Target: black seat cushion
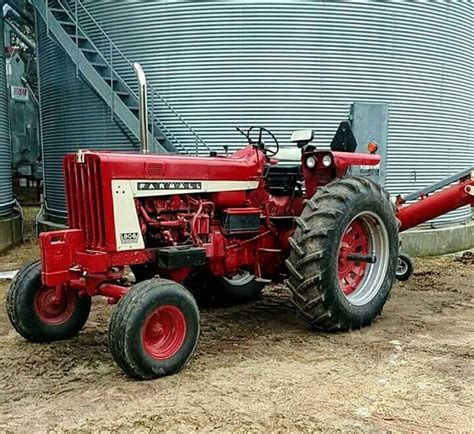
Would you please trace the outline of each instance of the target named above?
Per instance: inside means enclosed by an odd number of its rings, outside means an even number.
[[[268,191],[275,196],[286,196],[294,194],[301,194],[301,192],[298,183],[303,181],[303,175],[301,163],[297,164],[293,163],[279,163],[276,165],[271,165],[267,167],[265,178],[267,182]]]

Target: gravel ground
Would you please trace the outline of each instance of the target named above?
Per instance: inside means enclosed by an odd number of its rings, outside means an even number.
[[[107,346],[107,324],[112,308],[101,300],[95,300],[90,320],[81,334],[70,341],[41,345],[27,343],[11,329],[4,307],[0,309],[0,431],[126,430],[187,432],[193,430],[212,431],[312,431],[316,430],[473,431],[474,374],[473,355],[474,259],[466,255],[462,262],[451,257],[417,260],[417,272],[409,282],[395,285],[392,297],[383,314],[371,327],[345,334],[329,334],[311,331],[296,315],[283,285],[268,287],[261,301],[240,306],[202,311],[202,333],[197,352],[185,369],[177,375],[149,382],[136,382],[124,376],[112,359]],[[37,253],[33,241],[12,251],[0,258],[3,268],[34,257]],[[7,282],[0,282],[0,304],[4,305]]]

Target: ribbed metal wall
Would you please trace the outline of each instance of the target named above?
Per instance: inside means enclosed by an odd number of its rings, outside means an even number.
[[[308,2],[216,1],[115,2],[112,8],[109,2],[85,1],[87,8],[129,58],[142,63],[152,84],[212,147],[222,150],[222,145],[241,146],[242,138],[232,126],[263,125],[275,132],[285,145],[293,129],[310,127],[315,130],[317,144],[328,146],[340,120],[346,118],[352,101],[390,102],[388,147],[387,188],[394,193],[407,193],[461,170],[474,162],[473,2]],[[85,110],[92,100],[85,89],[73,80],[73,68],[62,69],[67,60],[59,51],[50,48],[49,57],[43,59],[40,69],[43,82],[49,78],[58,87],[48,100],[42,97],[43,109],[62,119],[70,115],[76,122],[49,123],[61,140],[51,143],[45,138],[45,147],[59,146],[53,153],[58,156],[77,145],[87,129],[90,144],[103,144],[104,130],[111,127],[109,117],[97,103]],[[175,118],[163,109],[161,119],[191,150],[195,147],[192,138]],[[438,219],[437,224],[467,221],[470,210],[465,208]],[[125,135],[117,135],[106,144],[122,146]],[[63,82],[77,90],[75,94],[65,92]],[[50,189],[47,182],[48,200],[53,200]],[[51,45],[42,38],[39,45]],[[122,74],[132,76],[128,68]],[[61,67],[60,76],[54,69]]]
[[[5,62],[4,39],[4,25],[2,17],[0,15],[0,216],[5,216],[11,214],[13,206],[12,173],[11,152],[9,124],[9,111],[8,106]],[[3,0],[0,0],[0,14],[3,8]]]
[[[62,163],[65,154],[79,149],[116,150],[128,150],[137,149],[138,145],[124,129],[111,119],[111,111],[106,105],[82,80],[77,78],[75,65],[56,42],[48,37],[46,26],[37,15],[36,20],[38,24],[37,30],[39,42],[38,47],[38,59],[41,114],[44,184],[48,217],[54,221],[63,222],[66,216],[64,185]]]

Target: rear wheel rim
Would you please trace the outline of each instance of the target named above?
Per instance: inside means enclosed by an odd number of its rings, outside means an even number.
[[[354,305],[361,306],[370,302],[378,293],[384,281],[388,266],[389,254],[389,240],[387,228],[380,217],[375,212],[367,211],[359,214],[351,220],[343,233],[339,247],[338,266],[338,278],[341,291],[349,302]],[[374,264],[364,262],[358,262],[348,259],[349,254],[373,255],[377,258]]]
[[[183,344],[186,334],[186,320],[184,314],[177,306],[171,305],[163,305],[154,310],[145,321],[142,332],[142,340],[145,351],[153,358],[159,360],[167,359],[175,355],[179,350]]]
[[[37,315],[42,322],[48,325],[59,325],[64,323],[70,319],[75,310],[77,300],[75,295],[72,291],[64,290],[59,301],[56,298],[56,291],[54,287],[41,286],[35,297],[35,310]]]

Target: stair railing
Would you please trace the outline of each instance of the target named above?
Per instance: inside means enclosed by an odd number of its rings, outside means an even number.
[[[110,80],[112,103],[114,90],[113,83],[114,73],[126,90],[138,100],[138,93],[116,72],[117,66],[117,58],[126,64],[118,66],[124,67],[128,67],[130,72],[133,72],[133,65],[102,27],[92,15],[80,0],[74,0],[74,7],[72,11],[69,5],[64,3],[62,0],[58,0],[58,2],[76,26],[75,40],[77,53],[79,52],[79,29],[89,41],[108,67],[110,71]],[[148,110],[152,120],[151,125],[151,133],[154,138],[154,121],[164,132],[182,151],[187,152],[187,150],[169,129],[164,125],[155,112],[155,99],[159,100],[186,128],[194,138],[197,150],[200,144],[209,151],[212,150],[192,127],[168,102],[151,84],[147,83],[148,92],[151,97],[151,106]],[[101,37],[105,39],[106,43],[102,48],[90,37],[81,24],[80,19],[82,13],[89,19],[91,24],[98,30]],[[113,103],[112,105],[112,117],[113,115]],[[49,0],[46,1],[48,7]],[[109,52],[104,53],[104,49]]]

